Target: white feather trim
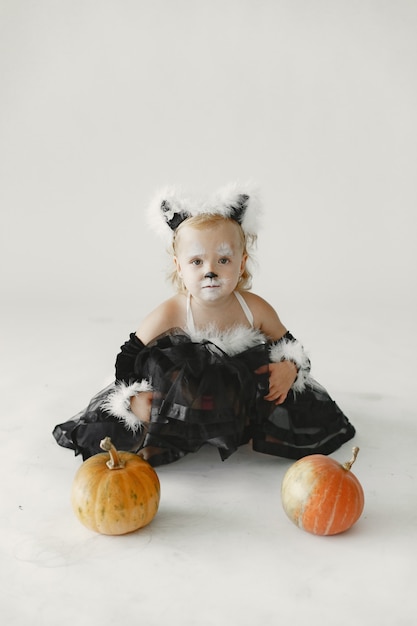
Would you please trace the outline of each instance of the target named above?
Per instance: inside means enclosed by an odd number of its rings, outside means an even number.
[[[213,343],[229,356],[233,356],[262,343],[266,343],[266,338],[260,330],[238,325],[224,331],[219,330],[215,324],[207,326],[203,329],[193,331],[188,333],[193,342],[200,342],[206,340]]]
[[[296,366],[298,370],[298,374],[292,388],[295,392],[303,392],[310,379],[309,371],[310,373],[311,363],[302,345],[297,339],[291,340],[284,338],[274,343],[270,348],[269,354],[271,362],[279,362],[286,360],[293,362]]]
[[[119,381],[115,384],[114,391],[103,401],[102,406],[103,410],[123,421],[126,427],[134,432],[140,429],[142,425],[140,421],[131,410],[130,405],[130,398],[141,392],[153,390],[152,386],[145,378],[140,382],[136,382],[129,384]]]

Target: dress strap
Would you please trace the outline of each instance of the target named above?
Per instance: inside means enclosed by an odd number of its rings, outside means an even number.
[[[187,297],[186,309],[187,323],[187,330],[191,333],[195,333],[195,325],[193,316],[191,308],[191,294],[192,293],[188,292]]]
[[[234,290],[234,294],[239,302],[246,317],[252,329],[254,324],[254,320],[253,315],[248,305],[240,292]]]

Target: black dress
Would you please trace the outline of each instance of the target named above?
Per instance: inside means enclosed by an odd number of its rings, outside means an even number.
[[[293,459],[297,459],[310,454],[330,454],[355,435],[355,429],[324,388],[309,376],[303,391],[294,393],[291,389],[283,405],[276,405],[263,399],[268,391],[268,374],[255,374],[256,369],[269,363],[269,343],[258,334],[253,335],[245,348],[239,351],[227,352],[215,338],[195,340],[182,330],[174,329],[144,346],[132,332],[120,355],[125,371],[124,384],[145,379],[150,380],[154,391],[150,420],[144,429],[133,431],[123,421],[103,408],[103,402],[117,390],[118,383],[112,384],[95,395],[86,408],[70,420],[55,427],[53,434],[58,444],[82,455],[83,459],[100,452],[99,441],[108,435],[119,449],[137,452],[143,447],[154,446],[161,451],[149,460],[155,466],[169,463],[198,450],[206,443],[218,448],[222,460],[226,459],[241,445],[250,441],[255,451]]]

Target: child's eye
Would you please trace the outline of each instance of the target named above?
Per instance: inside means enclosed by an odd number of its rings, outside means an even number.
[[[229,259],[227,258],[221,258],[219,261],[220,264],[227,264],[229,261]]]
[[[191,262],[191,264],[198,266],[201,265],[202,261],[201,259],[193,259]]]

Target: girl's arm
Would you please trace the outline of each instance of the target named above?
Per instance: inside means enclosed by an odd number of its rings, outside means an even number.
[[[136,431],[140,426],[140,422],[149,421],[150,413],[154,391],[151,382],[143,377],[136,367],[136,359],[140,353],[150,341],[173,327],[179,325],[180,315],[180,307],[176,298],[172,298],[163,303],[144,319],[136,333],[131,333],[129,340],[122,345],[115,364],[116,383],[114,391],[108,396],[103,406],[106,411],[122,420],[129,429]]]
[[[282,323],[273,307],[268,303],[254,294],[247,294],[249,305],[254,314],[254,322],[270,340],[270,364],[258,369],[256,373],[265,373],[269,371],[269,391],[264,399],[280,404],[284,402],[290,389],[300,392],[304,390],[309,375],[311,364],[300,342],[292,336]]]
[[[156,309],[146,316],[139,326],[136,332],[136,336],[145,344],[147,344],[157,337],[173,328],[184,328],[186,317],[184,296],[176,295],[160,304]]]

